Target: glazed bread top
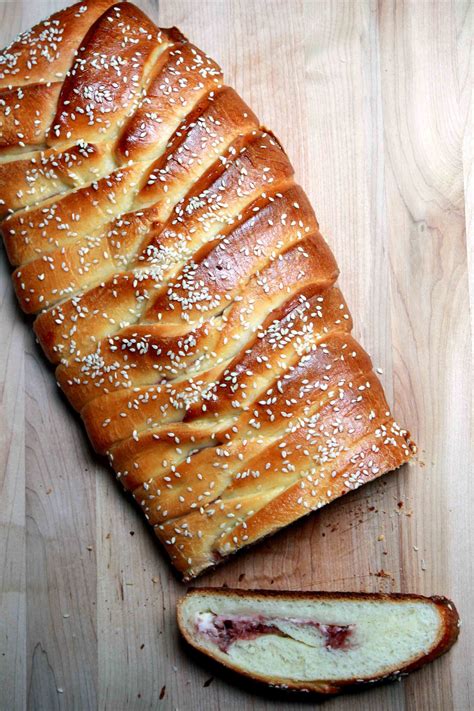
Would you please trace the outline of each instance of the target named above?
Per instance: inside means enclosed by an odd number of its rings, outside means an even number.
[[[368,356],[350,335],[353,321],[335,282],[339,271],[304,191],[294,182],[293,169],[280,143],[224,80],[217,64],[174,29],[159,29],[134,5],[103,0],[71,6],[24,34],[0,55],[0,203],[4,243],[14,269],[13,282],[22,309],[36,315],[35,332],[48,358],[57,366],[57,379],[73,406],[80,411],[95,449],[108,454],[118,476],[136,498],[180,571],[189,578],[228,554],[406,461],[414,450],[407,433],[394,423]]]

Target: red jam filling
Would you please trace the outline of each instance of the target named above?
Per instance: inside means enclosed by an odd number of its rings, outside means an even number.
[[[311,620],[295,618],[267,618],[261,615],[248,616],[238,615],[213,615],[209,614],[205,616],[198,615],[196,619],[196,628],[198,632],[205,635],[215,643],[221,651],[226,652],[233,643],[239,640],[249,640],[254,639],[264,634],[272,634],[282,636],[288,636],[275,623],[288,622],[301,627],[308,626],[316,628],[324,638],[325,648],[333,650],[348,650],[351,646],[350,638],[355,625],[346,625],[324,624]]]

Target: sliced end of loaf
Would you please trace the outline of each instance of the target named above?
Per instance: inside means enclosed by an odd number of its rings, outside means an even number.
[[[447,651],[458,637],[459,618],[453,603],[444,598],[409,595],[362,594],[350,593],[247,591],[209,588],[192,590],[178,603],[178,625],[186,641],[196,650],[232,671],[272,687],[323,694],[339,692],[348,687],[396,678],[416,669]]]

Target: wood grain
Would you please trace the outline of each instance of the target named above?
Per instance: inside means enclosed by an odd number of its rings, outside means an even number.
[[[472,347],[469,299],[474,293],[472,241],[466,238],[466,223],[472,227],[472,151],[471,74],[472,5],[467,2],[423,1],[399,2],[287,0],[152,0],[137,3],[163,26],[175,25],[222,64],[229,83],[233,84],[287,148],[340,265],[342,287],[355,318],[355,333],[372,355],[398,420],[409,426],[421,448],[417,462],[350,495],[198,580],[197,585],[345,590],[396,590],[452,596],[464,620],[460,640],[450,654],[405,681],[329,702],[330,709],[358,711],[464,711],[472,707],[471,675],[474,631],[472,432],[471,367]],[[15,306],[5,258],[1,258],[0,423],[0,709],[128,710],[151,709],[255,711],[290,708],[288,702],[263,699],[228,684],[192,662],[179,644],[174,619],[175,600],[184,591],[139,515],[118,487],[103,462],[92,454],[77,418],[68,409],[34,341],[30,325]],[[67,1],[0,2],[2,44]],[[309,708],[292,702],[291,709]]]

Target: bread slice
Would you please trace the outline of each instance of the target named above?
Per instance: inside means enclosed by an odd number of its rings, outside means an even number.
[[[282,689],[323,694],[334,694],[350,687],[396,678],[416,669],[446,652],[457,639],[460,623],[455,606],[445,598],[405,594],[251,591],[210,588],[190,590],[178,603],[177,614],[179,628],[186,641],[196,650],[233,671],[257,682]]]

